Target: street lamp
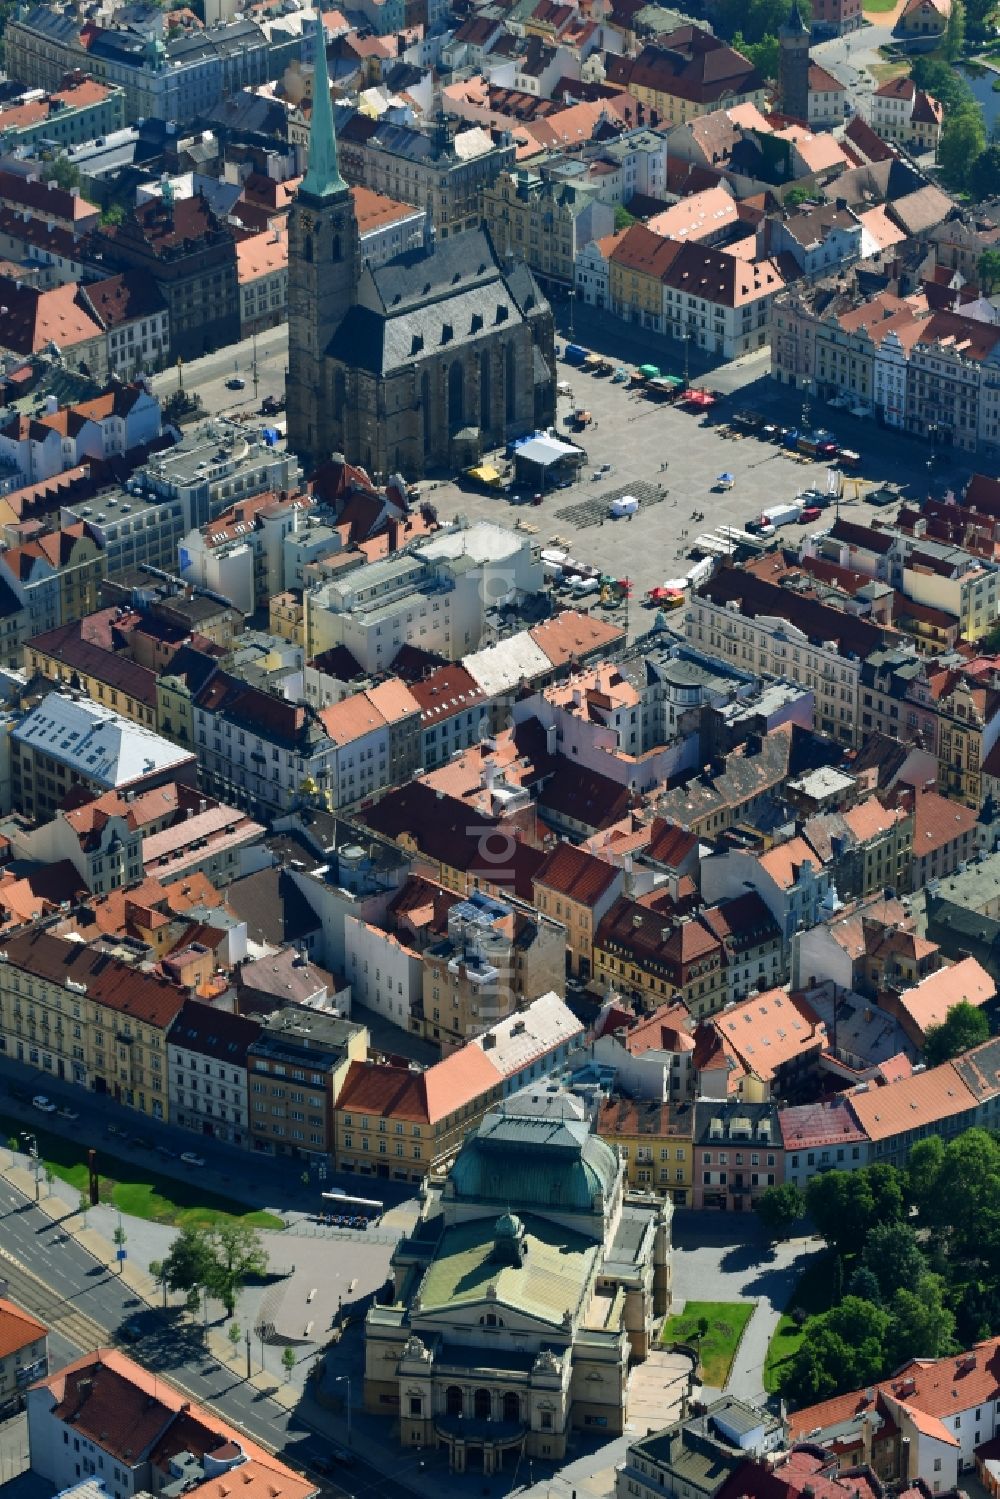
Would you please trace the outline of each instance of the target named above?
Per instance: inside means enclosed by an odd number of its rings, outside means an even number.
[[[346,1404],[347,1420],[347,1446],[351,1447],[351,1384],[350,1375],[341,1375],[335,1376],[333,1382],[338,1383],[342,1382],[347,1384],[347,1400]]]
[[[20,1137],[27,1147],[28,1154],[33,1166],[35,1189],[35,1198],[36,1204],[40,1199],[40,1162],[36,1136],[32,1133],[22,1132]]]
[[[568,292],[569,306],[569,330],[571,342],[575,336],[575,322],[574,318],[576,293],[574,288],[570,288]]]
[[[251,1377],[251,1333],[249,1327],[245,1331],[246,1359],[246,1376],[248,1382]]]

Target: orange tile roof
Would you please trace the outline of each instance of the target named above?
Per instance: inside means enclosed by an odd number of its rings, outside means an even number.
[[[413,216],[418,210],[415,205],[397,200],[363,186],[356,186],[351,189],[360,236],[386,225]]]
[[[922,789],[916,792],[914,810],[913,854],[915,858],[922,858],[953,841],[973,832],[977,824],[977,811],[929,789]]]
[[[997,993],[996,983],[975,958],[970,956],[930,974],[913,987],[901,993],[899,1002],[925,1036],[930,1027],[943,1023],[952,1006],[964,1002],[977,1008],[993,1000]]]
[[[7,1357],[28,1345],[46,1336],[48,1330],[45,1325],[6,1298],[0,1298],[0,1360]]]
[[[264,276],[288,269],[288,241],[285,235],[278,235],[268,230],[238,241],[236,247],[238,281],[242,286]]]
[[[242,1428],[238,1432],[217,1414],[193,1403],[160,1374],[153,1374],[117,1350],[106,1348],[79,1357],[35,1384],[34,1389],[48,1388],[55,1403],[55,1415],[111,1454],[132,1463],[139,1460],[140,1454],[155,1454],[161,1462],[185,1449],[188,1435],[196,1426],[204,1444],[206,1432],[211,1445],[203,1450],[217,1450],[222,1444],[233,1444],[247,1455],[248,1463],[224,1475],[230,1499],[242,1494],[244,1485],[239,1475],[249,1467],[246,1499],[307,1499],[317,1492],[315,1483],[301,1476],[250,1438]],[[220,1489],[209,1482],[203,1488],[222,1499]],[[177,1442],[170,1442],[170,1431],[177,1427]],[[201,1485],[189,1492],[202,1493]]]
[[[560,841],[548,856],[534,876],[534,885],[553,890],[571,901],[590,906],[605,892],[618,877],[619,871],[617,867],[565,841]]]
[[[795,837],[761,855],[758,862],[776,884],[783,889],[788,890],[796,883],[799,868],[807,859],[816,871],[820,866],[816,853],[802,837]]]
[[[587,655],[598,649],[609,647],[624,641],[626,632],[616,624],[575,610],[565,610],[546,621],[529,629],[528,633],[554,666],[561,666]]]
[[[866,1093],[852,1092],[847,1096],[856,1117],[872,1141],[884,1140],[931,1125],[976,1107],[976,1099],[951,1061],[937,1067]]]
[[[827,1027],[801,994],[790,995],[778,988],[750,998],[728,1009],[720,1016],[714,1017],[713,1022],[750,1072],[763,1080],[771,1080],[782,1065],[810,1052],[825,1048],[827,1041]]]
[[[483,1049],[470,1045],[457,1050],[422,1073],[405,1067],[357,1061],[351,1063],[336,1105],[338,1112],[359,1113],[378,1118],[433,1124],[487,1095],[501,1084],[501,1075]]]

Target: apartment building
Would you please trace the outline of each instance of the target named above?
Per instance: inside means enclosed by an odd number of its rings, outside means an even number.
[[[700,1100],[694,1105],[695,1121],[693,1140],[694,1160],[692,1206],[698,1209],[715,1207],[733,1211],[752,1211],[754,1204],[769,1186],[780,1185],[784,1179],[784,1157],[779,1112],[775,1104]]]
[[[6,1298],[0,1297],[0,1410],[5,1416],[17,1410],[28,1387],[48,1373],[47,1332],[45,1325]]]
[[[476,1045],[466,1045],[426,1070],[356,1060],[351,1064],[336,1103],[336,1170],[418,1184],[453,1157],[468,1132],[503,1095],[503,1079],[487,1053]]]
[[[916,85],[912,78],[905,76],[889,80],[873,92],[870,103],[870,122],[876,133],[884,139],[909,147],[920,153],[936,149],[939,144],[944,112],[941,103]]]
[[[542,914],[563,923],[566,933],[566,971],[584,982],[589,981],[594,965],[593,950],[594,934],[604,916],[622,893],[625,877],[622,869],[561,839],[535,874],[532,887],[534,903]]]
[[[419,681],[411,683],[408,693],[420,708],[420,731],[419,764],[429,770],[483,741],[490,730],[491,707],[482,688],[462,665],[447,665],[430,672]]]
[[[368,1046],[367,1028],[324,1012],[291,1005],[265,1018],[259,1035],[247,1047],[249,1106],[249,1136],[253,1150],[305,1160],[333,1155],[336,1137],[334,1113],[340,1093],[353,1065],[363,1065]]]
[[[185,1001],[185,992],[163,978],[141,970],[102,951],[37,930],[6,940],[0,971],[0,1040],[5,1055],[59,1081],[87,1088],[156,1119],[169,1119],[167,1037]]]
[[[886,647],[888,635],[881,627],[734,568],[723,568],[689,603],[685,632],[690,643],[735,664],[789,679],[814,692],[814,728],[852,747],[860,742],[859,688],[861,664],[872,652]]]
[[[72,787],[87,787],[96,795],[112,790],[145,790],[174,780],[194,784],[197,765],[194,755],[108,707],[50,692],[20,720],[10,733],[11,780],[14,805],[26,815],[42,821],[52,817]]]
[[[261,1024],[252,1017],[228,1013],[190,998],[180,1009],[170,1035],[167,1049],[171,1122],[198,1134],[249,1149],[250,1144],[248,1070],[248,1047],[261,1036]]]
[[[64,78],[60,86],[38,98],[38,91],[28,90],[23,96],[6,104],[0,112],[0,140],[6,153],[23,147],[30,154],[42,144],[55,143],[63,152],[68,147],[109,135],[125,124],[125,92],[119,85],[102,83],[76,70]]]
[[[451,135],[445,127],[428,133],[406,125],[374,121],[359,112],[336,119],[339,166],[350,186],[365,187],[401,202],[425,207],[436,234],[443,239],[465,228],[477,228],[481,220],[481,196],[502,173],[514,167],[515,147],[511,134],[473,127]]]
[[[671,1199],[675,1206],[685,1206],[690,1200],[692,1188],[694,1108],[690,1102],[624,1098],[613,1096],[601,1103],[594,1131],[616,1150],[625,1163],[626,1179],[631,1188],[648,1192],[654,1191]]]
[[[576,259],[583,247],[614,231],[615,208],[602,198],[598,184],[576,185],[549,179],[522,167],[513,173],[504,173],[483,191],[483,215],[499,253],[523,259],[543,281],[550,280],[569,286],[573,284]]]
[[[428,947],[423,954],[423,1034],[447,1051],[464,1044],[546,992],[565,993],[565,927],[512,899],[502,901],[477,891],[448,909],[448,937]]]
[[[594,981],[603,991],[608,985],[646,1011],[656,1008],[668,999],[681,998],[691,1014],[703,1017],[722,1007],[725,994],[723,946],[719,938],[695,917],[678,920],[623,896],[614,903],[598,925],[594,935]]]
[[[389,678],[378,685],[353,694],[321,710],[318,716],[332,747],[328,768],[328,788],[333,808],[347,811],[388,788],[409,781],[421,763],[421,709],[414,693],[398,678]]]

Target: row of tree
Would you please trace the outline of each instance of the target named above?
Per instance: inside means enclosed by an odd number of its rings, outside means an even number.
[[[159,1284],[174,1293],[186,1293],[190,1307],[195,1310],[202,1295],[207,1294],[222,1302],[229,1317],[233,1317],[240,1292],[250,1278],[264,1275],[268,1268],[268,1255],[258,1231],[241,1221],[233,1220],[208,1227],[186,1225],[176,1237],[165,1260],[151,1263],[150,1270]]]
[[[905,1170],[879,1163],[854,1172],[829,1171],[812,1178],[804,1195],[792,1183],[768,1190],[758,1205],[759,1216],[774,1238],[783,1235],[806,1213],[830,1254],[829,1309],[805,1320],[802,1341],[781,1372],[781,1394],[796,1404],[810,1403],[886,1376],[912,1357],[935,1358],[1000,1331],[1000,1146],[995,1135],[973,1128],[947,1144],[933,1135],[914,1145]]]
[[[983,111],[964,76],[947,61],[933,56],[920,56],[913,60],[911,75],[915,83],[943,103],[945,115],[938,157],[942,177],[946,185],[956,191],[966,192],[975,200],[991,197],[1000,192],[1000,145],[988,140]],[[954,60],[964,43],[960,33],[963,21],[945,49]],[[952,15],[962,10],[961,0],[957,0]]]

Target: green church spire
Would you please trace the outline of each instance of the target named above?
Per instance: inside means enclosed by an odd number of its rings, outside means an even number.
[[[311,121],[307,171],[300,185],[300,191],[314,198],[322,199],[347,194],[348,188],[339,171],[336,138],[334,128],[322,17],[317,12],[317,34],[315,47]]]

